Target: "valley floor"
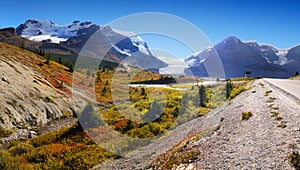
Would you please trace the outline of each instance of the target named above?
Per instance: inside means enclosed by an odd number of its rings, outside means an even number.
[[[222,106],[212,111],[206,115],[196,119],[190,132],[192,134],[198,134],[210,127],[218,127],[209,135],[203,136],[196,140],[186,139],[183,151],[181,150],[176,153],[172,152],[172,149],[164,153],[158,153],[155,157],[149,158],[134,158],[120,159],[115,162],[111,162],[95,167],[95,169],[112,169],[116,168],[121,169],[149,169],[150,166],[154,169],[162,168],[161,163],[168,157],[171,158],[172,154],[179,155],[184,155],[184,150],[187,152],[199,153],[189,161],[178,165],[175,159],[172,169],[293,169],[288,160],[288,155],[294,151],[299,151],[300,145],[300,118],[299,120],[300,106],[298,101],[266,82],[268,81],[261,79],[253,82],[253,88],[241,94]],[[252,116],[247,119],[242,119],[242,112],[251,112]],[[169,140],[166,140],[161,142],[167,144]],[[192,124],[188,122],[184,127]]]

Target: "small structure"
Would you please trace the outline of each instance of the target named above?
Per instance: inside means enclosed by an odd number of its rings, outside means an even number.
[[[245,71],[244,73],[245,77],[250,77],[251,75],[251,71]]]

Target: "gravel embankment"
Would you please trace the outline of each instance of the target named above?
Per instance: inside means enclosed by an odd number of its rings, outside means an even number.
[[[206,140],[195,144],[202,152],[197,161],[193,164],[196,169],[292,169],[287,160],[288,155],[294,148],[299,150],[300,142],[300,121],[299,116],[300,110],[300,106],[295,100],[290,98],[279,90],[271,87],[261,80],[255,82],[255,87],[239,96],[224,110],[223,114],[224,120],[221,124],[221,128],[217,133]],[[241,116],[242,112],[247,112],[250,111],[254,114],[249,120],[242,121]],[[283,118],[280,120],[276,120],[276,116],[272,116],[274,112],[280,113],[277,119]],[[264,95],[267,90],[272,90],[267,97]],[[277,127],[281,123],[286,125],[286,127]],[[263,82],[264,86],[259,85],[259,82]],[[273,102],[269,98],[276,98]]]

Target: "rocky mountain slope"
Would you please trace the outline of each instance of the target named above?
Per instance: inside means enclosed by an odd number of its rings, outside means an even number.
[[[227,78],[236,77],[240,77],[244,76],[244,71],[252,71],[252,76],[271,77],[290,77],[296,74],[294,73],[300,70],[299,64],[300,60],[300,55],[299,46],[294,47],[290,49],[278,49],[270,45],[266,45],[260,44],[254,41],[243,42],[235,37],[229,37],[221,42],[202,51],[192,54],[185,59],[185,61],[189,66],[194,75],[201,76],[208,76],[207,70],[207,66],[213,56],[219,56],[224,68],[225,74]]]
[[[66,77],[70,77],[72,74],[65,70],[68,68],[53,62],[51,65],[43,64],[46,60],[44,58],[28,51],[9,45],[0,42],[0,69],[1,75],[0,88],[0,94],[1,98],[0,105],[0,126],[7,129],[20,128],[25,128],[31,126],[39,126],[58,118],[65,114],[73,114],[74,109],[71,104],[70,99],[70,92],[67,88],[68,84],[61,88],[59,88],[59,79],[54,78],[56,73],[56,76],[60,75]]]

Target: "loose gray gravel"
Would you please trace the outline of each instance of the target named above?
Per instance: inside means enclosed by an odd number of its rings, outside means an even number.
[[[196,144],[202,152],[198,160],[194,164],[195,169],[293,169],[288,162],[288,154],[292,152],[293,149],[299,150],[300,142],[300,121],[299,117],[300,111],[300,106],[295,100],[290,98],[279,90],[270,86],[262,80],[259,80],[254,83],[254,87],[250,90],[233,99],[231,104],[224,110],[223,114],[224,120],[221,124],[221,128],[216,134],[205,140]],[[242,112],[246,112],[250,111],[254,114],[249,120],[243,121],[241,119]],[[283,119],[279,121],[272,117],[272,112],[278,112]],[[277,126],[283,121],[287,126],[285,129]],[[274,102],[266,102],[270,96],[275,98]],[[267,90],[273,90],[268,96],[264,95]],[[259,85],[259,82],[263,82],[264,86]]]

